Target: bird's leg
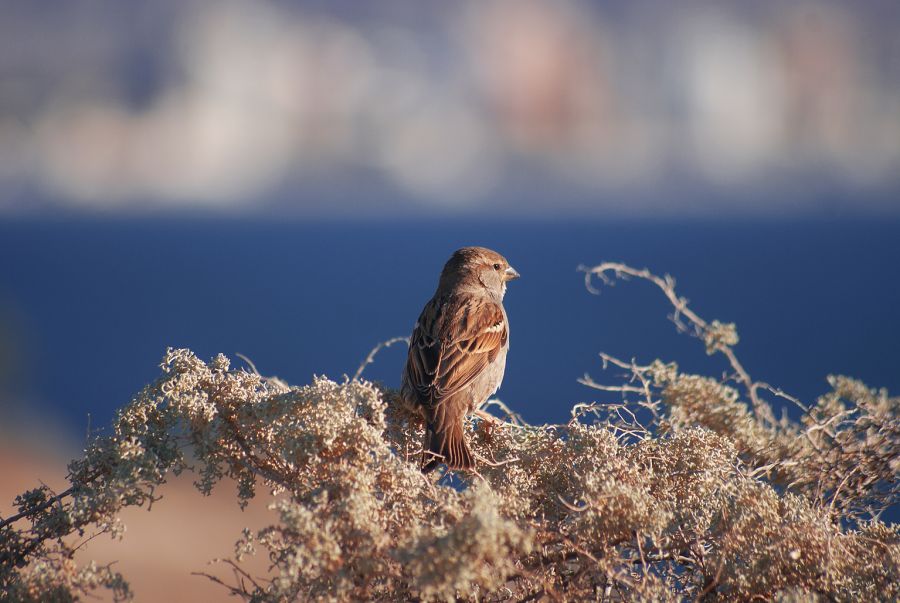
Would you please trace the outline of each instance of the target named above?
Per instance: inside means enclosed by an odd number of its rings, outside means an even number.
[[[502,426],[508,423],[484,410],[480,409],[476,409],[473,413],[475,415],[494,426]]]

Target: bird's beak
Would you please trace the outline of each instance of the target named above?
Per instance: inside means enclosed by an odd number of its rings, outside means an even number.
[[[519,278],[520,274],[516,270],[510,266],[504,272],[504,281],[510,281]]]

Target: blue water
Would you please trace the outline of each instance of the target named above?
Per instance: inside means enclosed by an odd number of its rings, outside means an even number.
[[[144,220],[10,220],[0,223],[0,380],[6,406],[28,399],[31,413],[50,414],[82,434],[90,412],[94,427],[109,422],[112,412],[155,375],[166,346],[188,346],[204,358],[219,352],[247,354],[263,373],[303,384],[315,373],[334,377],[353,372],[373,345],[383,339],[408,334],[424,302],[431,296],[442,264],[453,248],[476,243],[502,251],[524,277],[511,284],[506,303],[511,323],[511,347],[506,378],[498,396],[533,422],[565,422],[573,402],[609,398],[575,383],[587,371],[597,379],[616,380],[602,374],[597,355],[601,350],[623,358],[676,360],[686,369],[719,375],[727,368],[720,358],[708,358],[697,340],[675,333],[663,295],[648,284],[635,281],[604,289],[600,296],[589,295],[575,266],[615,259],[677,277],[679,291],[702,317],[736,322],[742,339],[737,349],[750,373],[808,401],[827,390],[826,374],[845,373],[900,393],[900,223],[871,221],[776,223],[772,222],[604,223],[431,222],[366,224],[174,219]],[[405,354],[399,345],[382,353],[365,375],[397,386]]]

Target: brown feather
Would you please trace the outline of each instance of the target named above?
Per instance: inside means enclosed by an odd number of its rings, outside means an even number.
[[[453,468],[472,468],[475,462],[463,436],[463,424],[466,414],[495,391],[502,379],[509,336],[505,313],[501,305],[506,281],[519,275],[502,271],[511,269],[505,259],[495,252],[482,248],[472,247],[458,250],[445,265],[436,293],[422,310],[411,337],[402,389],[404,398],[424,414],[428,430],[426,448],[438,457],[427,459],[423,470],[428,471],[443,461]]]
[[[423,311],[411,341],[408,358],[408,374],[410,383],[419,395],[419,403],[425,406],[435,406],[465,388],[494,358],[507,341],[508,335],[501,307],[489,299],[455,295],[432,300]],[[456,321],[453,317],[464,316],[464,320]]]
[[[434,409],[426,412],[426,421],[428,432],[427,448],[429,453],[425,457],[425,461],[422,471],[427,473],[443,462],[452,469],[474,469],[474,458],[465,441],[462,428],[463,416],[454,411],[461,406],[452,399]]]

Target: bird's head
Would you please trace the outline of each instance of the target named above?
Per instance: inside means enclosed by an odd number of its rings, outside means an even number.
[[[439,289],[448,289],[456,287],[482,287],[502,297],[506,291],[506,283],[511,280],[519,278],[519,274],[502,255],[492,250],[481,247],[464,247],[454,252],[451,257],[445,265],[441,275]]]

